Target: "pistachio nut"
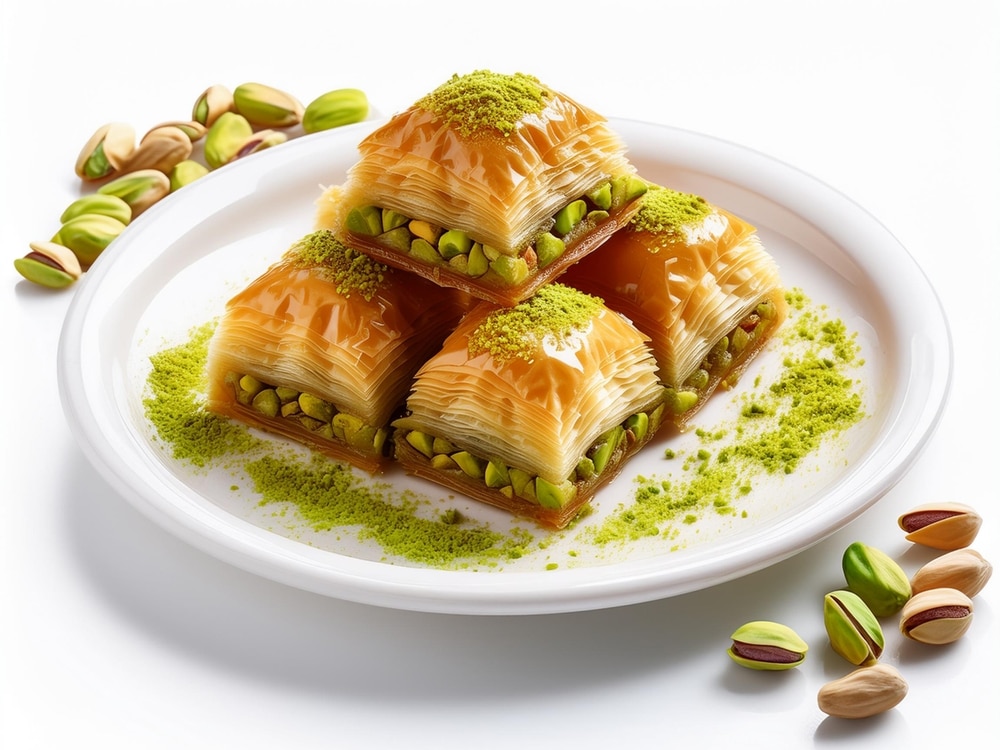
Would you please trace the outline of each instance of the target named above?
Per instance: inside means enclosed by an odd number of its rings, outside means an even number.
[[[304,110],[303,106],[296,98],[281,90],[259,83],[245,83],[240,85],[233,91],[234,109],[253,125],[259,128],[282,128],[297,125],[301,120]]]
[[[970,548],[963,548],[946,553],[927,563],[916,572],[911,580],[911,587],[914,594],[937,588],[950,588],[959,590],[970,598],[975,597],[985,586],[992,574],[992,566],[980,553]]]
[[[208,168],[197,161],[188,159],[180,162],[171,170],[169,174],[170,192],[174,192],[182,187],[187,185],[205,175],[209,172]]]
[[[145,169],[125,174],[101,186],[97,192],[103,195],[114,195],[125,201],[131,207],[133,219],[169,193],[170,185],[167,175],[157,170],[151,169]]]
[[[205,136],[207,131],[207,127],[201,123],[193,120],[185,121],[182,120],[178,121],[170,121],[161,123],[150,130],[156,130],[162,127],[174,127],[178,128],[184,132],[192,143],[195,143]]]
[[[937,549],[949,551],[969,546],[974,540],[982,524],[982,519],[972,507],[958,503],[931,503],[918,506],[898,517],[898,526],[907,533],[905,538],[909,541]]]
[[[135,131],[129,124],[113,122],[104,125],[95,132],[80,151],[75,166],[75,173],[84,180],[99,180],[113,175],[120,171],[124,162],[129,158],[135,147]]]
[[[884,647],[884,636],[880,623],[868,606],[857,594],[846,590],[839,590],[827,594],[824,599],[824,624],[833,650],[854,665],[860,666],[874,664],[881,655]]]
[[[224,113],[233,111],[234,107],[233,93],[226,87],[218,84],[208,87],[197,99],[192,110],[192,120],[209,129],[219,117]]]
[[[255,132],[248,138],[244,142],[232,158],[233,160],[245,157],[257,152],[286,142],[288,138],[286,134],[279,131],[268,129],[263,129]]]
[[[144,135],[138,146],[122,166],[122,172],[132,172],[145,169],[155,169],[165,173],[170,171],[176,164],[188,158],[193,150],[192,142],[186,133],[178,127],[168,125],[155,128]]]
[[[331,91],[321,95],[307,105],[302,116],[302,128],[307,133],[313,133],[345,125],[363,121],[368,115],[369,103],[365,92],[355,88],[344,88]]]
[[[51,241],[69,248],[76,256],[83,267],[90,266],[106,248],[125,228],[125,224],[114,218],[98,214],[85,214],[74,218],[63,224]]]
[[[853,542],[845,551],[842,560],[843,570],[849,589],[861,597],[876,617],[884,617],[896,614],[910,597],[911,589],[908,577],[899,565],[884,552],[861,542]]]
[[[862,667],[839,679],[830,682],[821,687],[818,693],[817,700],[820,710],[833,717],[852,719],[865,718],[882,713],[898,705],[907,695],[908,685],[896,668],[886,664],[878,664],[873,666]]]
[[[82,275],[82,268],[76,255],[68,248],[53,242],[33,242],[28,244],[31,251],[25,256],[14,261],[15,268],[26,279],[42,286],[53,288],[61,288],[71,285]]]
[[[117,196],[94,193],[82,197],[74,201],[65,209],[60,218],[60,223],[65,223],[78,216],[89,214],[99,214],[112,217],[127,225],[131,221],[132,213],[130,206],[123,200]]]
[[[743,625],[731,635],[733,642],[728,652],[730,656],[735,662],[751,669],[771,671],[786,670],[796,667],[804,662],[808,646],[792,629],[782,624],[768,621],[753,621]]]
[[[248,120],[241,115],[234,112],[224,112],[212,125],[207,132],[204,145],[204,155],[209,168],[216,169],[228,163],[236,157],[243,146],[253,135],[253,129]]]
[[[960,591],[952,588],[935,588],[914,595],[901,611],[899,628],[901,633],[907,637],[922,643],[938,645],[950,643],[962,637],[971,625],[973,614],[973,604],[970,598]]]

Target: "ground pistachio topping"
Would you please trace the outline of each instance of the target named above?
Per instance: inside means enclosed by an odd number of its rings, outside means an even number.
[[[495,130],[505,136],[511,135],[518,123],[525,115],[541,113],[552,93],[533,76],[520,73],[510,75],[496,73],[485,70],[479,70],[463,75],[456,75],[416,102],[418,106],[435,114],[466,137],[485,130]]]
[[[469,337],[468,350],[471,357],[488,352],[495,361],[502,362],[517,358],[530,360],[544,339],[551,337],[558,343],[566,340],[573,332],[581,330],[602,309],[603,300],[559,283],[552,283],[541,288],[535,295],[511,308],[498,309],[486,317]]]
[[[365,255],[345,245],[330,230],[321,229],[303,237],[292,246],[289,252],[296,261],[304,266],[314,266],[323,268],[331,277],[337,285],[337,292],[347,297],[356,292],[367,301],[371,300],[383,283],[388,272],[388,268]]]
[[[680,239],[682,228],[699,222],[714,210],[702,196],[681,192],[665,187],[651,185],[649,189],[642,198],[640,208],[630,221],[630,230],[641,231],[661,236],[667,242]]]

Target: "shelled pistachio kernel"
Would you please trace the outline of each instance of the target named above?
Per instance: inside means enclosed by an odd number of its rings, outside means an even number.
[[[302,128],[307,133],[314,133],[362,121],[368,116],[369,104],[366,94],[361,90],[354,88],[343,88],[324,93],[310,102],[306,107],[302,115]]]
[[[223,113],[233,111],[234,107],[233,93],[226,87],[218,84],[208,87],[196,100],[192,109],[192,120],[209,129]]]
[[[905,538],[909,541],[933,548],[948,551],[968,546],[974,541],[982,524],[982,519],[971,506],[958,503],[929,503],[918,506],[903,514],[898,519],[898,526],[907,533]]]
[[[862,599],[876,617],[885,617],[897,613],[911,596],[910,582],[902,568],[889,556],[881,550],[860,542],[854,542],[848,546],[843,555],[842,566],[848,588]]]
[[[729,656],[738,664],[755,670],[774,671],[791,669],[803,663],[809,646],[787,625],[769,621],[752,621],[741,626],[731,636],[733,642],[728,651]]]
[[[939,645],[951,643],[962,637],[971,625],[973,614],[973,604],[970,598],[960,591],[950,588],[938,588],[922,592],[913,596],[902,609],[899,624],[900,632],[908,638],[927,644]]]
[[[217,169],[229,163],[239,154],[240,150],[253,135],[253,128],[246,118],[236,112],[223,112],[209,128],[205,138],[204,149],[205,160],[211,169]]]
[[[286,128],[300,123],[304,108],[300,101],[289,93],[261,83],[251,82],[241,84],[232,91],[234,111],[246,118],[254,127],[265,128]]]
[[[122,199],[130,206],[133,218],[139,215],[169,193],[170,183],[167,175],[157,170],[145,169],[123,175],[101,186],[97,192],[103,195],[113,195]]]
[[[861,666],[875,663],[881,655],[884,648],[884,636],[880,623],[868,606],[857,594],[846,590],[839,590],[828,593],[824,598],[824,624],[833,650],[854,665]]]
[[[896,668],[886,664],[879,664],[860,668],[841,678],[825,684],[819,691],[817,697],[818,706],[824,713],[837,718],[855,719],[871,717],[889,710],[899,704],[908,693],[908,685]]]
[[[76,256],[70,249],[53,242],[33,242],[28,244],[31,250],[27,255],[14,261],[15,268],[24,278],[39,285],[51,288],[63,288],[72,284],[82,275],[81,266]]]
[[[183,187],[208,174],[209,169],[199,162],[194,160],[185,160],[178,163],[171,171],[169,175],[170,192],[174,192]]]
[[[129,124],[117,122],[102,125],[88,140],[80,151],[75,166],[75,173],[84,180],[100,180],[117,173],[135,149],[135,131]]]
[[[85,267],[94,263],[112,241],[119,236],[127,225],[112,217],[98,214],[83,214],[64,223],[53,237],[51,242],[67,247],[75,254],[81,265]]]
[[[264,129],[255,132],[245,139],[231,159],[231,161],[242,158],[274,146],[287,142],[288,136],[284,133],[269,129]]]
[[[60,223],[65,223],[79,216],[90,214],[97,214],[111,217],[126,225],[131,221],[132,213],[131,207],[122,199],[118,196],[95,193],[80,197],[74,201],[65,209],[60,217]]]
[[[911,580],[911,587],[914,594],[937,588],[952,588],[960,591],[971,599],[977,595],[985,586],[992,574],[992,565],[978,552],[970,548],[962,548],[944,554],[928,562],[915,573]]]

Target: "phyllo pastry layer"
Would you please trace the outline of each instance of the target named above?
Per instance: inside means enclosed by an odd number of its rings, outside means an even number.
[[[627,158],[625,145],[602,116],[527,75],[478,71],[450,79],[361,141],[359,160],[350,168],[344,186],[344,200],[328,212],[329,224],[350,244],[388,264],[427,276],[437,283],[461,288],[483,299],[509,305],[526,298],[604,240],[628,218],[646,187]]]
[[[329,230],[320,230],[299,240],[277,262],[229,301],[208,349],[209,390],[208,409],[304,443],[335,458],[343,459],[370,471],[378,470],[390,455],[390,422],[404,402],[416,369],[438,349],[469,306],[469,295],[435,286],[428,281],[391,269],[343,245]]]
[[[660,423],[664,395],[646,339],[624,317],[606,308],[601,300],[555,282],[542,288],[534,297],[508,309],[484,301],[472,309],[440,349],[418,372],[402,418],[396,421],[395,455],[409,472],[437,482],[482,501],[557,528],[567,525],[600,487],[618,473],[627,459],[652,437]]]
[[[653,185],[643,197],[641,207],[626,228],[616,234],[602,248],[568,271],[564,282],[604,299],[607,305],[631,319],[639,330],[650,337],[662,382],[669,387],[669,418],[682,428],[718,387],[731,387],[787,316],[787,309],[778,266],[762,244],[753,225],[701,197]]]

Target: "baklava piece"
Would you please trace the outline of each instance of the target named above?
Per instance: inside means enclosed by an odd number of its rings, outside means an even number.
[[[394,422],[396,457],[409,472],[548,527],[563,528],[656,432],[663,413],[664,390],[656,376],[656,366],[645,339],[624,317],[604,306],[601,300],[556,282],[526,301],[507,309],[485,301],[474,307],[438,352],[419,370],[406,406],[406,415]]]
[[[480,71],[452,78],[360,141],[360,159],[348,170],[342,202],[321,213],[346,243],[387,264],[423,275],[442,285],[460,288],[479,298],[510,306],[526,298],[595,248],[629,219],[646,187],[627,158],[625,145],[602,116],[525,74],[509,75]]]
[[[731,387],[783,322],[788,312],[777,264],[762,244],[754,226],[698,196],[652,185],[628,226],[564,275],[565,283],[602,298],[608,306],[629,318],[649,338],[658,364],[660,380],[669,388],[668,419],[682,429],[718,387]]]
[[[319,230],[301,239],[264,273],[229,300],[209,347],[208,364],[209,383],[208,408],[215,412],[292,439],[374,473],[391,459],[390,425],[404,401],[417,368],[436,351],[469,306],[469,295],[435,286],[423,279],[391,269],[345,246],[328,230]]]

